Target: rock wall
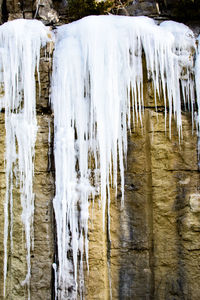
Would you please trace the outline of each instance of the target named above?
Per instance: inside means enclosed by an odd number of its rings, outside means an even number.
[[[94,256],[98,257],[100,240],[98,232],[90,233],[90,252],[92,256],[90,263],[92,281],[89,281],[88,292],[88,299],[110,299],[110,286],[112,286],[112,299],[200,299],[200,290],[198,286],[200,279],[199,269],[200,261],[199,232],[200,228],[199,213],[199,203],[200,199],[199,188],[199,175],[196,150],[197,140],[196,135],[192,135],[190,113],[183,113],[184,138],[179,145],[175,122],[173,125],[172,138],[169,140],[169,131],[165,132],[164,109],[161,105],[156,113],[152,101],[152,97],[147,90],[145,96],[146,104],[143,127],[138,126],[129,137],[129,145],[127,165],[125,176],[125,208],[120,209],[120,196],[115,200],[113,196],[111,207],[111,246],[107,245],[106,249],[101,249],[98,265],[95,261]],[[94,223],[100,232],[99,213],[95,211],[96,217]],[[95,280],[98,272],[105,282]],[[106,239],[101,233],[102,241],[106,246]],[[103,268],[107,268],[106,276],[102,274]],[[93,242],[93,235],[98,238]],[[96,248],[96,255],[93,254]]]
[[[172,136],[170,140],[168,128],[165,133],[164,107],[161,100],[156,111],[154,105],[154,96],[150,84],[145,80],[145,110],[143,118],[143,126],[138,123],[129,136],[127,167],[125,175],[125,205],[121,208],[120,193],[116,199],[113,193],[110,211],[111,221],[111,243],[109,243],[107,230],[103,231],[102,220],[102,211],[98,204],[98,198],[90,207],[89,234],[89,262],[90,270],[85,272],[86,280],[85,289],[86,299],[92,300],[117,299],[145,299],[172,300],[177,299],[198,300],[200,296],[200,241],[199,237],[200,227],[200,182],[198,166],[197,141],[196,133],[192,133],[192,126],[189,112],[183,112],[183,139],[179,142],[175,123],[172,124]],[[49,104],[49,93],[51,66],[52,45],[48,45],[46,58],[42,53],[40,66],[41,96],[37,98],[37,108],[38,130],[36,147],[34,185],[35,199],[34,232],[35,245],[31,257],[32,268],[31,287],[31,299],[54,299],[54,277],[52,267],[56,250],[55,238],[55,224],[52,205],[55,187],[54,178],[53,149],[53,116]],[[19,197],[19,192],[16,188],[14,196],[14,217],[13,250],[9,249],[8,277],[6,299],[19,300],[28,298],[26,288],[22,285],[26,272],[26,252],[21,217],[21,207]],[[5,135],[4,120],[4,113],[0,112],[0,279],[0,299],[3,299],[3,248],[5,179],[4,153],[5,149],[4,140]],[[18,2],[7,1],[7,10],[9,18],[33,16],[34,12],[34,2],[27,3],[27,12],[23,1],[23,12]]]
[[[50,56],[53,50],[52,45],[49,44],[46,50],[47,54],[46,56],[43,50],[41,54],[40,67],[41,93],[39,97],[39,88],[37,82],[37,116],[38,128],[36,145],[35,150],[35,159],[34,182],[33,190],[35,194],[34,234],[34,249],[31,254],[32,273],[31,282],[31,299],[51,299],[52,281],[52,264],[55,251],[54,247],[54,221],[53,216],[52,201],[54,194],[54,175],[53,166],[51,162],[52,156],[53,139],[49,143],[49,130],[53,138],[53,118],[49,105],[49,86],[51,66],[51,60]],[[14,190],[13,225],[13,248],[11,251],[10,238],[8,244],[8,274],[6,294],[6,299],[18,300],[21,299],[27,299],[27,291],[22,283],[25,278],[27,270],[26,263],[26,258],[25,235],[21,218],[21,207],[19,190],[17,188]],[[0,273],[0,299],[3,299],[3,272],[4,250],[3,242],[4,230],[4,203],[6,187],[5,178],[5,167],[4,163],[5,141],[4,113],[3,110],[0,114],[0,188]]]

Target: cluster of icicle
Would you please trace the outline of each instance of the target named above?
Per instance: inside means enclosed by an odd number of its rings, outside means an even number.
[[[54,148],[56,175],[56,194],[53,202],[57,227],[58,265],[54,265],[58,287],[58,299],[76,299],[78,290],[82,294],[83,272],[83,260],[84,252],[88,263],[88,213],[89,201],[95,195],[100,194],[104,223],[107,205],[109,219],[110,185],[117,190],[118,172],[120,177],[122,198],[122,206],[124,199],[124,167],[127,151],[127,132],[131,127],[131,123],[142,122],[142,115],[144,107],[143,90],[143,53],[145,58],[148,78],[152,83],[155,95],[164,97],[166,121],[168,108],[169,127],[170,131],[172,117],[175,117],[180,138],[182,133],[181,110],[181,99],[193,112],[194,100],[194,69],[192,52],[196,51],[195,39],[193,33],[187,26],[173,22],[164,22],[159,26],[151,19],[144,17],[91,16],[70,24],[62,26],[57,30],[54,58],[52,89],[52,103],[54,112],[55,132]]]
[[[10,236],[10,246],[12,252],[13,244],[12,234],[13,230],[13,202],[17,201],[13,194],[16,185],[20,190],[20,197],[22,209],[22,222],[24,226],[26,245],[27,274],[23,284],[27,284],[28,290],[28,299],[30,299],[30,283],[31,269],[30,252],[33,245],[33,228],[34,206],[33,181],[34,167],[34,150],[37,131],[36,108],[35,70],[39,71],[40,48],[45,45],[48,39],[47,30],[41,22],[35,21],[16,20],[0,26],[0,76],[1,86],[4,90],[4,96],[0,102],[1,109],[5,109],[6,147],[6,152],[5,156],[6,164],[6,192],[4,208],[4,213],[5,217],[4,224],[4,297],[6,297],[7,261],[8,253],[8,236]],[[10,232],[7,231],[10,227]]]
[[[122,205],[124,200],[124,167],[127,151],[127,132],[135,122],[141,122],[144,107],[143,90],[143,55],[145,59],[148,77],[152,83],[155,95],[164,97],[166,117],[168,109],[169,126],[170,130],[172,117],[176,118],[178,133],[182,135],[181,108],[181,98],[193,113],[195,98],[193,57],[191,53],[196,51],[195,39],[191,30],[184,25],[173,22],[164,22],[159,26],[151,19],[143,17],[128,17],[101,16],[97,17],[88,17],[74,23],[62,26],[57,30],[52,81],[52,92],[51,99],[54,112],[55,132],[54,148],[56,175],[56,193],[53,202],[57,227],[57,243],[58,251],[56,261],[53,265],[55,272],[55,299],[76,299],[79,291],[80,296],[83,292],[83,266],[84,254],[88,266],[88,212],[90,200],[100,194],[104,221],[107,206],[109,227],[110,184],[117,191],[118,173],[121,181]],[[46,28],[39,22],[35,21],[16,20],[0,27],[0,46],[1,82],[4,86],[5,94],[1,104],[5,109],[6,143],[6,184],[4,240],[4,293],[6,289],[7,263],[7,243],[9,233],[12,247],[13,208],[13,197],[14,181],[20,186],[22,210],[22,219],[25,231],[27,252],[27,276],[24,282],[29,286],[31,270],[30,255],[33,233],[32,229],[34,208],[33,180],[34,166],[34,151],[37,129],[35,102],[35,68],[38,72],[40,49],[48,40]],[[200,110],[199,70],[200,59],[197,52],[197,61],[196,74],[198,106]],[[199,128],[199,113],[197,112],[196,121]]]

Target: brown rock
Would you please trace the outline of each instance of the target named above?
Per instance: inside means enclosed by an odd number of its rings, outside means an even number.
[[[190,207],[191,211],[195,213],[199,213],[200,211],[200,194],[193,194],[191,195],[190,196],[190,201],[189,199],[190,203]]]

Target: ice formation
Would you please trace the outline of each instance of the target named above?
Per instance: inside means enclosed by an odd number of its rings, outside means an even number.
[[[54,126],[55,134],[54,147],[56,175],[56,194],[53,202],[57,227],[58,266],[54,265],[54,270],[57,274],[58,282],[58,299],[65,299],[69,297],[76,299],[79,282],[83,283],[83,258],[84,252],[88,263],[88,216],[89,198],[100,193],[104,221],[107,205],[109,213],[110,193],[110,185],[117,190],[118,175],[120,177],[122,198],[122,206],[124,199],[124,168],[127,150],[127,131],[131,126],[131,122],[142,122],[142,115],[144,106],[143,91],[143,55],[146,63],[148,79],[152,81],[155,96],[164,98],[166,121],[168,116],[170,130],[173,115],[176,121],[180,137],[182,132],[181,111],[181,96],[193,112],[194,98],[194,72],[193,59],[191,53],[196,50],[195,39],[192,32],[187,26],[173,22],[163,22],[160,27],[151,19],[144,17],[101,16],[91,16],[70,24],[58,27],[54,57],[52,88],[52,102],[54,113]]]
[[[182,133],[181,109],[182,101],[191,111],[199,129],[200,91],[198,84],[200,80],[200,55],[197,51],[196,68],[194,69],[193,54],[196,50],[195,39],[191,30],[185,25],[170,21],[164,22],[159,26],[151,19],[144,17],[100,16],[96,17],[92,16],[70,24],[57,28],[52,81],[52,92],[51,99],[54,112],[54,127],[55,133],[54,148],[56,175],[56,193],[53,202],[57,228],[57,241],[58,253],[53,267],[55,276],[55,297],[59,299],[76,299],[79,290],[80,296],[84,291],[83,261],[85,256],[88,266],[88,223],[90,199],[100,194],[103,216],[103,223],[105,223],[105,211],[108,213],[108,228],[109,221],[110,185],[117,191],[117,184],[120,180],[123,207],[124,197],[124,172],[127,150],[127,132],[131,125],[142,121],[144,105],[143,92],[143,64],[145,60],[148,78],[152,85],[157,99],[164,98],[166,125],[171,131],[171,119],[175,118],[180,138]],[[17,20],[0,25],[0,83],[5,95],[0,101],[0,109],[5,109],[6,145],[6,184],[4,236],[4,297],[6,292],[8,236],[12,246],[13,214],[12,210],[14,201],[13,192],[15,186],[20,187],[20,196],[22,208],[22,221],[24,225],[27,253],[27,275],[24,281],[28,286],[28,299],[30,299],[30,279],[31,271],[30,252],[33,245],[33,225],[34,203],[33,185],[34,163],[34,149],[37,132],[35,82],[35,72],[39,67],[40,49],[48,40],[48,30],[38,21]],[[194,88],[194,71],[196,75],[196,88],[198,111],[194,114],[195,95]],[[51,142],[51,129],[49,124],[48,146]]]
[[[198,44],[199,46],[197,51],[195,67],[195,76],[196,90],[197,100],[198,112],[196,117],[197,129],[199,135],[200,123],[200,48],[199,50],[200,46],[200,35],[198,38]]]
[[[6,163],[6,193],[4,209],[5,218],[4,225],[4,298],[6,294],[7,263],[8,249],[8,237],[10,234],[11,247],[11,251],[13,246],[12,238],[13,222],[13,202],[18,200],[13,195],[15,186],[20,187],[20,197],[22,209],[22,222],[24,226],[27,256],[27,274],[23,284],[27,284],[28,288],[28,299],[30,299],[30,279],[31,271],[30,252],[33,245],[33,227],[34,205],[33,183],[34,165],[34,149],[37,131],[36,108],[35,71],[39,72],[40,48],[45,45],[48,39],[47,29],[41,22],[34,20],[15,20],[0,26],[0,55],[1,85],[4,89],[4,96],[1,100],[1,108],[5,109],[6,147],[5,159]],[[10,227],[10,233],[7,232]]]

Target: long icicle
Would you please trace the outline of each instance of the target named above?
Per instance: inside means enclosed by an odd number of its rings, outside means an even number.
[[[9,215],[10,215],[10,228],[11,252],[13,245],[12,237],[13,223],[13,214],[12,210],[15,199],[13,195],[14,179],[20,190],[20,195],[22,210],[22,222],[24,226],[26,245],[27,274],[25,279],[22,284],[26,284],[28,288],[28,299],[30,299],[30,284],[31,268],[30,253],[33,242],[33,226],[34,204],[33,184],[34,164],[34,150],[37,130],[36,109],[35,72],[39,68],[40,48],[48,42],[47,30],[41,22],[34,20],[16,20],[0,26],[0,43],[2,79],[5,93],[3,106],[5,110],[6,146],[6,152],[5,156],[6,164],[6,195],[4,209],[5,214],[4,231],[4,297],[6,297],[6,292],[8,241]],[[10,206],[10,212],[7,210]]]
[[[119,169],[121,183],[122,205],[124,200],[124,159],[127,153],[127,129],[130,129],[130,110],[132,105],[135,120],[142,122],[143,101],[143,76],[142,53],[145,55],[148,77],[152,82],[155,95],[164,96],[165,112],[169,109],[169,132],[171,128],[171,122],[173,115],[176,120],[178,132],[180,136],[182,127],[181,114],[181,102],[180,85],[189,92],[185,97],[186,101],[193,101],[192,96],[193,83],[190,75],[193,71],[193,61],[190,56],[195,47],[195,40],[192,32],[187,26],[174,22],[164,22],[161,26],[157,26],[153,20],[145,17],[100,16],[92,16],[70,24],[62,26],[58,29],[54,57],[52,88],[52,103],[54,111],[55,141],[54,147],[56,175],[56,194],[53,202],[54,206],[57,228],[58,266],[53,269],[58,271],[58,299],[77,299],[78,273],[78,258],[81,257],[80,266],[82,266],[84,250],[88,261],[88,211],[90,194],[100,194],[103,214],[103,224],[105,219],[106,201],[110,202],[109,196],[110,183],[117,191],[117,175]],[[79,277],[82,281],[83,274],[79,270]],[[186,67],[186,74],[182,75],[183,67]],[[89,161],[93,161],[94,169],[89,165]]]

